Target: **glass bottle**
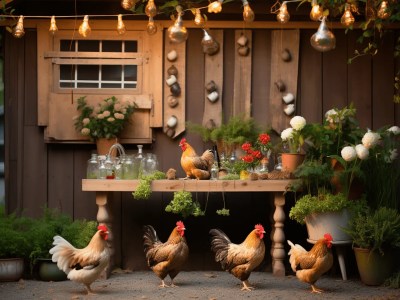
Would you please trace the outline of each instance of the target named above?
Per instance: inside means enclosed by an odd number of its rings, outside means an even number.
[[[125,155],[125,157],[123,161],[122,162],[122,179],[135,179],[135,170],[134,157],[131,155]]]
[[[106,179],[107,173],[107,172],[105,164],[105,156],[101,155],[103,156],[98,156],[99,161],[98,174],[98,178],[101,179]]]
[[[114,158],[114,172],[115,178],[113,179],[123,179],[123,171],[122,166],[125,159],[125,154],[122,154],[118,157]]]
[[[274,168],[274,170],[281,171],[282,171],[282,158],[280,154],[278,157],[277,155],[277,163]]]
[[[91,157],[87,162],[87,169],[86,178],[89,179],[97,179],[99,176],[99,166],[97,154],[93,153],[92,155],[91,153]]]
[[[209,179],[213,180],[217,180],[218,178],[218,171],[219,173],[218,163],[219,162],[215,161],[212,166],[211,169],[211,178]]]
[[[156,155],[151,153],[147,153],[144,161],[143,170],[143,174],[145,175],[149,175],[154,174],[154,173],[157,169],[157,160]]]
[[[134,159],[134,172],[133,176],[135,179],[140,178],[142,173],[143,167],[143,162],[144,158],[143,153],[143,145],[137,145],[138,151]]]

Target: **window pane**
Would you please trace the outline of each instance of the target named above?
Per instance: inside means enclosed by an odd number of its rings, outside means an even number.
[[[103,41],[102,44],[102,52],[122,52],[122,41]]]
[[[74,83],[72,82],[60,82],[60,88],[74,88]]]
[[[136,88],[137,86],[137,84],[129,84],[125,83],[124,86],[124,88]]]
[[[137,41],[125,41],[125,52],[137,52]]]
[[[75,50],[75,41],[71,40],[61,40],[60,43],[60,51],[69,51],[74,52]]]
[[[63,80],[73,80],[75,75],[75,66],[73,65],[60,65],[60,79]]]
[[[98,88],[98,84],[96,83],[92,83],[78,82],[77,87],[80,88]]]
[[[121,77],[122,71],[122,66],[118,65],[103,65],[102,68],[102,80],[105,81],[121,81],[122,75]]]
[[[101,86],[101,88],[121,88],[121,84],[111,83],[102,83]]]
[[[78,80],[98,80],[99,78],[99,66],[95,65],[79,65],[77,66],[78,70]]]
[[[83,52],[98,52],[99,50],[99,41],[97,40],[79,40],[78,43],[78,51]]]
[[[137,66],[135,65],[125,65],[124,68],[124,80],[127,81],[137,81]]]

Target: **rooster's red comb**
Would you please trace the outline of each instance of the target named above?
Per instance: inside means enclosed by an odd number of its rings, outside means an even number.
[[[187,142],[186,138],[182,138],[180,142],[181,145]]]
[[[255,229],[257,229],[261,232],[264,232],[265,231],[263,226],[261,224],[257,224],[256,226],[255,224]]]
[[[100,225],[96,228],[99,230],[103,231],[104,232],[108,231],[107,227],[105,226],[107,225]]]
[[[178,221],[177,223],[176,221],[176,226],[180,228],[185,228],[184,223],[182,221]]]
[[[332,240],[333,242],[333,239],[331,235],[332,234],[327,233],[325,234],[324,235],[324,239],[331,242]]]

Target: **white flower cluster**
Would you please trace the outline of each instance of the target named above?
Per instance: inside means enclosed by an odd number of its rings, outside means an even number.
[[[364,145],[360,144],[359,144],[354,147],[352,146],[347,146],[342,149],[341,154],[342,158],[346,161],[349,162],[354,160],[358,157],[360,160],[364,160],[368,158],[369,156],[369,151]]]
[[[281,132],[281,138],[283,141],[287,141],[291,138],[293,137],[293,128],[287,128]]]
[[[387,130],[395,135],[396,135],[400,134],[400,128],[397,126],[393,126],[388,129]]]
[[[299,116],[295,116],[290,120],[290,124],[292,127],[294,129],[298,131],[302,130],[306,124],[306,121],[304,117]]]
[[[362,144],[368,149],[372,148],[373,147],[378,144],[378,143],[380,139],[380,135],[377,133],[373,132],[369,130],[367,133],[365,133],[362,139]]]

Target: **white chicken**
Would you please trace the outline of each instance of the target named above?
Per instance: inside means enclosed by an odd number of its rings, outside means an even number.
[[[98,230],[94,235],[88,245],[88,246],[82,249],[78,249],[71,245],[70,243],[60,236],[55,236],[53,243],[54,247],[50,249],[49,253],[52,254],[52,261],[57,263],[58,268],[66,273],[70,280],[84,284],[87,290],[88,294],[94,294],[90,286],[100,275],[104,269],[108,266],[110,258],[110,251],[107,242],[109,232],[105,225],[99,225]]]

